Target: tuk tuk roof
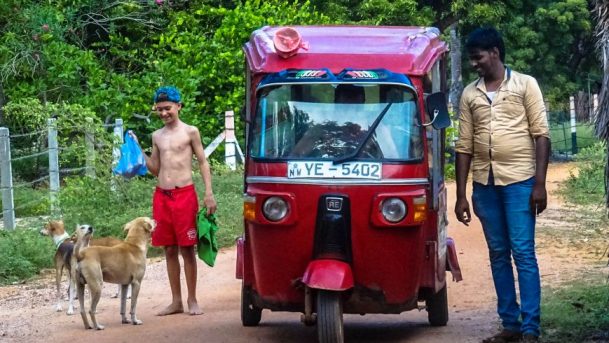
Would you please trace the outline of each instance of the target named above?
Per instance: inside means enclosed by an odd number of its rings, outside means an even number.
[[[448,50],[447,44],[439,39],[439,29],[431,27],[335,26],[290,26],[299,32],[304,47],[299,48],[296,55],[286,58],[279,56],[273,42],[274,35],[281,27],[266,26],[253,32],[249,41],[243,46],[249,70],[253,73],[272,73],[291,68],[298,69],[316,69],[327,68],[334,72],[338,72],[346,68],[367,69],[384,68],[394,72],[410,75],[425,75],[439,57]]]

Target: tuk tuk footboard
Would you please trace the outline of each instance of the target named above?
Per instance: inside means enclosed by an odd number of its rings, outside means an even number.
[[[397,314],[417,308],[417,298],[416,296],[402,303],[387,303],[383,291],[359,286],[355,286],[347,296],[347,298],[344,303],[344,313],[358,314],[371,313]]]

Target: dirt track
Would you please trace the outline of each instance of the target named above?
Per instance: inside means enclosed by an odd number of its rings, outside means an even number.
[[[49,276],[28,284],[0,288],[0,342],[131,342],[135,340],[146,343],[199,341],[210,342],[316,342],[316,328],[301,325],[298,313],[274,313],[264,310],[260,327],[243,328],[240,321],[240,281],[235,279],[235,249],[222,250],[213,269],[200,263],[198,293],[199,301],[205,313],[201,316],[177,315],[158,317],[153,314],[165,306],[170,299],[169,285],[166,277],[164,261],[150,261],[138,303],[138,317],[144,321],[142,326],[121,325],[119,314],[119,300],[109,297],[116,289],[114,285],[106,285],[98,310],[98,320],[107,327],[104,331],[84,330],[79,314],[68,316],[63,312],[54,312],[55,298],[54,283]],[[435,328],[428,326],[426,312],[413,311],[397,315],[345,315],[346,342],[477,342],[498,330],[499,324],[494,308],[494,292],[491,279],[486,247],[479,223],[475,218],[468,229],[456,221],[450,209],[450,235],[455,239],[464,279],[461,283],[449,283],[450,320],[447,327]],[[544,247],[551,246],[538,239],[538,251],[543,285],[554,284],[569,278],[579,268],[605,263],[593,258],[580,256],[576,252]],[[559,164],[550,166],[548,189],[551,197],[548,213],[561,213],[561,201],[552,193],[559,181],[566,179],[574,165]],[[555,218],[544,218],[545,214],[539,218],[539,225],[560,225]],[[454,204],[454,184],[449,184],[449,208]],[[570,261],[568,263],[556,263],[557,259]]]

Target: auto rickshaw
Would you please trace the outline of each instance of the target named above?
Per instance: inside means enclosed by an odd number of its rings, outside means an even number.
[[[246,149],[244,187],[244,233],[237,241],[236,277],[242,280],[241,319],[244,326],[259,325],[262,310],[300,312],[305,325],[317,325],[319,342],[344,342],[343,314],[396,313],[426,307],[431,326],[444,326],[448,320],[446,271],[450,270],[457,282],[461,277],[453,240],[447,237],[446,194],[444,183],[444,129],[450,125],[445,95],[444,56],[448,49],[434,27],[297,26],[293,27],[264,27],[253,32],[244,49],[246,60]]]

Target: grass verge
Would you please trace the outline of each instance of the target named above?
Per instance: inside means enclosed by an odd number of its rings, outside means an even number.
[[[69,233],[73,231],[76,225],[86,223],[94,226],[96,237],[112,236],[124,238],[123,225],[137,216],[151,216],[151,201],[156,182],[153,177],[136,178],[129,180],[102,178],[75,177],[65,179],[61,189],[60,197],[61,215]],[[25,220],[19,218],[16,230],[9,231],[0,229],[0,285],[23,281],[37,275],[41,269],[52,267],[52,262],[55,251],[52,241],[47,237],[40,236],[39,231],[49,216],[39,216]],[[218,208],[217,215],[219,230],[216,237],[220,247],[232,246],[243,229],[242,214],[243,173],[241,169],[233,172],[221,165],[213,165],[213,188]],[[44,197],[48,198],[48,190],[35,190],[24,193],[24,203],[30,202],[36,204],[34,200]],[[194,178],[200,201],[204,188],[200,176]],[[162,249],[151,247],[147,256],[162,256]],[[40,211],[25,211],[24,213],[40,214]]]
[[[609,304],[609,286],[605,277],[599,276],[590,280],[577,282],[546,290],[542,301],[542,316],[543,342],[609,342],[609,311],[607,311]]]

